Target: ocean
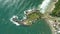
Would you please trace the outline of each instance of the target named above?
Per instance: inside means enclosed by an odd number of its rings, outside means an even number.
[[[52,34],[52,32],[49,26],[44,19],[37,20],[35,24],[32,25],[27,27],[25,26],[17,26],[10,21],[10,19],[13,15],[17,15],[18,16],[20,20],[24,17],[24,11],[30,9],[37,8],[38,6],[38,5],[42,4],[43,0],[0,0],[0,34]]]

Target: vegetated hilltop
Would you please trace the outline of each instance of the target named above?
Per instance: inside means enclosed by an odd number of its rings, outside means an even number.
[[[53,16],[60,17],[60,0],[58,0],[58,1],[55,5],[55,7],[51,14]]]

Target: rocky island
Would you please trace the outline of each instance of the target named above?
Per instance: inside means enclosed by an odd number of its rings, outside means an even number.
[[[41,18],[43,14],[39,12],[41,11],[40,10],[32,9],[33,10],[28,10],[24,12],[26,16],[27,17],[25,17],[21,20],[20,20],[16,17],[12,18],[11,20],[18,23],[18,24],[23,25],[32,25],[32,23],[39,19],[41,19]]]
[[[25,15],[25,17],[21,20],[17,19],[19,18],[17,17],[16,16],[11,18],[10,21],[12,21],[14,24],[14,21],[16,25],[28,25],[26,26],[31,25],[32,25],[34,21],[35,22],[37,20],[41,19],[41,18],[45,19],[45,20],[49,25],[52,31],[52,34],[56,34],[57,32],[60,33],[60,28],[58,26],[58,30],[56,29],[55,29],[58,25],[55,24],[60,24],[59,19],[60,21],[60,18],[57,18],[50,15],[51,13],[56,15],[53,16],[60,16],[60,15],[57,14],[60,14],[60,11],[56,12],[58,11],[54,10],[55,8],[56,10],[55,5],[58,1],[59,0],[51,0],[53,2],[50,2],[50,0],[47,2],[48,1],[44,1],[40,7],[39,6],[39,10],[35,9],[28,10],[24,11]],[[48,3],[45,5],[43,4]],[[48,6],[48,7],[47,8],[47,6]],[[41,10],[40,11],[40,9],[41,9]],[[46,12],[45,13],[45,11],[46,11]],[[53,13],[53,11],[54,11],[54,12]]]

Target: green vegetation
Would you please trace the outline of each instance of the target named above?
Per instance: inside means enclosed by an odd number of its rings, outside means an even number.
[[[33,12],[26,17],[30,20],[33,20],[41,18],[42,14],[38,11],[34,11],[36,12]]]
[[[33,20],[34,22],[36,19],[40,19],[42,15],[39,11],[35,11],[27,15],[26,25],[27,23],[27,25],[31,25]]]
[[[60,17],[60,0],[55,4],[55,6],[54,10],[53,10],[51,15],[53,16]]]

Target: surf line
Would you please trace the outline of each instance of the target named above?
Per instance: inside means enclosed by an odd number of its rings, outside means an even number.
[[[14,23],[12,24],[15,24],[17,26],[21,25],[20,24],[12,20],[15,18],[18,19],[18,16],[14,15],[14,16],[10,18],[10,21]]]
[[[41,13],[44,13],[46,8],[50,2],[50,0],[44,0],[41,5],[41,7],[40,5]],[[10,18],[10,21],[14,23],[12,24],[15,24],[17,26],[21,25],[20,24],[12,20],[15,18],[18,19],[18,16],[14,16]]]
[[[44,0],[41,5],[37,6],[40,8],[37,9],[39,9],[41,13],[45,13],[45,11],[47,8],[47,7],[51,1],[52,0]]]

